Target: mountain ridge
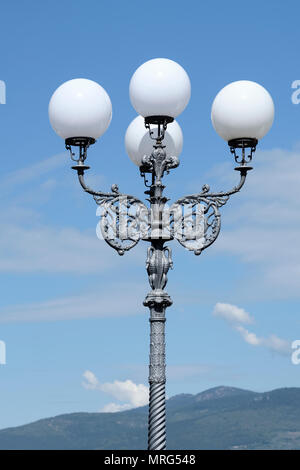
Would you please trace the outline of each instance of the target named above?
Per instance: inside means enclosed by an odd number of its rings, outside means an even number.
[[[233,387],[219,386],[194,394],[179,394],[167,399],[167,447],[174,449],[271,449],[275,448],[290,449],[300,449],[300,387],[286,387],[260,393]],[[0,430],[0,449],[129,449],[145,449],[147,437],[147,420],[148,406],[112,413],[97,413],[77,412],[45,418],[25,425]]]

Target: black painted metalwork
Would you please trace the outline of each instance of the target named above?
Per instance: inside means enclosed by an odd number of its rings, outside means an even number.
[[[174,156],[168,156],[163,141],[168,124],[174,119],[164,116],[152,116],[145,119],[145,124],[151,138],[155,141],[152,153],[143,157],[140,171],[147,188],[145,193],[148,197],[149,207],[134,196],[121,193],[117,185],[113,185],[110,192],[95,191],[87,186],[84,180],[84,173],[89,167],[84,164],[89,146],[94,143],[91,139],[74,138],[66,140],[66,147],[70,150],[73,161],[72,145],[80,147],[79,156],[73,169],[77,171],[79,181],[84,191],[92,195],[96,203],[101,209],[101,230],[104,240],[121,255],[135,246],[141,240],[150,242],[147,252],[146,268],[151,289],[144,301],[150,312],[149,416],[148,445],[149,450],[165,450],[166,444],[165,403],[165,334],[166,308],[172,305],[172,301],[165,290],[168,272],[173,266],[171,250],[165,243],[175,239],[184,247],[198,255],[215,241],[220,233],[221,223],[220,208],[227,203],[231,195],[237,193],[244,185],[248,171],[253,168],[248,165],[257,146],[257,139],[237,139],[227,142],[238,166],[234,169],[240,172],[240,182],[230,190],[225,192],[211,192],[208,184],[204,185],[199,193],[182,197],[169,207],[166,205],[168,200],[163,194],[165,187],[162,182],[164,175],[179,165],[179,159]],[[145,173],[151,174],[151,183],[146,178]],[[245,149],[250,149],[249,155],[245,154]],[[241,155],[237,154],[240,149]]]
[[[97,141],[93,138],[89,137],[74,137],[70,138],[65,139],[65,146],[67,150],[69,150],[72,161],[84,163],[85,160],[87,156],[87,150],[91,144],[92,145]],[[72,147],[79,147],[78,157],[76,159],[75,156],[77,154],[73,152]]]
[[[236,162],[244,166],[245,166],[252,161],[252,158],[255,151],[258,143],[258,139],[248,138],[241,138],[237,139],[233,139],[229,141],[228,142],[229,147],[231,152],[234,156]],[[250,154],[246,155],[245,149],[250,149]],[[241,155],[237,154],[237,149],[241,149]]]

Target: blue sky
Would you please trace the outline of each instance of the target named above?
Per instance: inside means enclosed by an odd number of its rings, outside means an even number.
[[[139,65],[152,58],[165,57],[175,60],[185,68],[191,79],[192,95],[189,105],[178,119],[185,136],[180,166],[166,178],[167,194],[172,200],[199,189],[207,182],[215,190],[225,190],[235,184],[237,175],[227,145],[215,134],[210,121],[211,104],[218,91],[231,81],[245,79],[257,81],[269,90],[275,102],[275,122],[269,134],[260,142],[246,186],[222,210],[222,231],[215,244],[198,257],[173,244],[174,270],[169,273],[168,291],[175,303],[167,312],[167,331],[168,397],[181,392],[194,393],[222,384],[264,391],[278,387],[299,386],[300,367],[292,364],[287,344],[300,337],[299,297],[300,287],[300,205],[300,106],[292,103],[292,82],[300,78],[299,47],[299,3],[295,1],[251,1],[227,1],[206,2],[166,0],[158,6],[136,1],[8,1],[1,9],[2,24],[0,34],[1,62],[0,77],[6,84],[6,105],[0,105],[1,138],[0,301],[0,339],[7,344],[7,364],[0,366],[0,428],[22,424],[44,417],[76,411],[96,411],[137,405],[147,386],[149,336],[148,313],[142,302],[149,288],[145,268],[146,245],[142,243],[121,258],[107,245],[96,237],[96,204],[78,185],[62,141],[52,130],[48,121],[47,106],[53,91],[67,79],[83,77],[98,81],[109,92],[113,107],[113,119],[107,132],[89,152],[90,171],[87,180],[93,186],[107,190],[112,183],[118,183],[121,191],[143,197],[143,181],[125,153],[124,136],[127,127],[136,114],[129,101],[128,88],[130,77]],[[226,311],[218,304],[230,304]]]

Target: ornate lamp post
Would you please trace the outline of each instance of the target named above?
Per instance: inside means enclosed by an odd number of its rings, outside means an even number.
[[[182,132],[175,118],[184,110],[190,98],[190,81],[184,69],[177,63],[167,59],[154,59],[145,63],[136,70],[130,82],[130,100],[139,115],[128,127],[125,138],[127,154],[138,167],[147,187],[146,194],[149,207],[134,196],[121,193],[117,185],[113,185],[110,192],[96,191],[86,186],[83,173],[90,168],[86,165],[87,151],[106,130],[110,124],[112,109],[110,99],[105,90],[95,82],[84,79],[75,79],[64,83],[54,92],[49,105],[49,114],[51,125],[59,136],[63,138],[75,164],[72,168],[77,172],[80,184],[86,193],[91,194],[101,209],[101,232],[105,241],[121,255],[132,248],[141,240],[148,242],[146,266],[151,289],[143,302],[150,310],[150,354],[149,381],[150,387],[148,445],[148,450],[164,450],[166,446],[165,403],[165,311],[173,302],[165,290],[169,268],[173,268],[171,248],[165,244],[175,239],[186,248],[198,255],[215,241],[220,231],[221,217],[219,209],[243,187],[258,142],[270,129],[274,116],[274,106],[271,96],[262,86],[250,81],[239,81],[229,84],[220,91],[213,102],[211,117],[216,132],[227,142],[237,164],[235,169],[240,175],[239,184],[229,191],[212,193],[208,185],[204,185],[199,193],[182,197],[169,207],[163,192],[165,187],[162,181],[163,176],[179,165],[179,157],[182,147]]]

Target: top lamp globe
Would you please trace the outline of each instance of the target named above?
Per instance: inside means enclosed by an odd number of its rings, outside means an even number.
[[[178,116],[185,108],[189,101],[191,93],[191,84],[188,76],[184,69],[177,63],[171,60],[163,58],[157,58],[148,61],[143,64],[136,70],[131,79],[129,88],[130,98],[132,105],[138,114],[143,116],[144,118],[152,116],[164,116],[174,118]]]
[[[274,106],[272,98],[266,89],[257,83],[252,81],[241,80],[233,82],[224,87],[216,96],[212,105],[211,118],[213,126],[217,133],[228,142],[235,139],[253,139],[260,140],[271,128],[274,118]]]
[[[79,78],[67,81],[60,86],[52,95],[49,105],[49,116],[50,122],[55,132],[64,139],[79,137],[97,139],[106,131],[110,123],[112,115],[112,107],[110,99],[106,91],[97,83],[91,80]]]

